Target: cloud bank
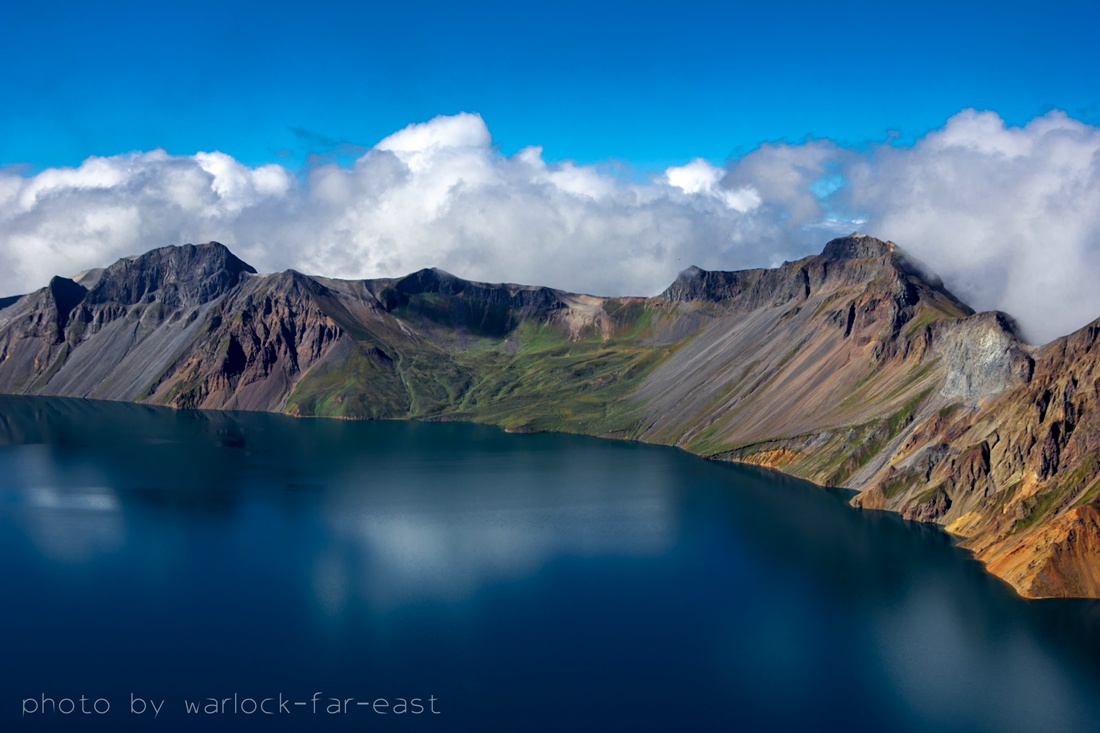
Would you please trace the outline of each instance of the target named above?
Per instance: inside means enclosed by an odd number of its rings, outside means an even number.
[[[69,274],[169,243],[221,240],[262,272],[288,268],[344,278],[402,275],[432,265],[471,279],[535,283],[600,295],[655,294],[691,263],[713,270],[768,266],[818,252],[827,238],[856,229],[891,239],[931,266],[958,295],[978,309],[1001,308],[1016,317],[1032,340],[1043,342],[1100,317],[1100,290],[1093,282],[1100,263],[1100,130],[1053,111],[1020,127],[1008,127],[995,113],[967,110],[906,148],[883,144],[858,152],[821,139],[797,144],[766,144],[720,168],[700,159],[644,177],[628,170],[545,160],[539,146],[506,157],[494,148],[488,127],[478,115],[460,114],[411,125],[379,142],[348,167],[331,163],[297,173],[274,164],[251,168],[220,152],[175,157],[159,150],[87,160],[77,168],[52,168],[30,176],[0,168],[0,295],[40,288],[53,274]]]

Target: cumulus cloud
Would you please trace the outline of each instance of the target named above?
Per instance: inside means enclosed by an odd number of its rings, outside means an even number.
[[[39,287],[53,274],[72,273],[168,243],[221,240],[261,271],[288,268],[346,278],[402,275],[421,267],[438,266],[470,279],[537,283],[601,294],[654,294],[691,263],[710,268],[770,265],[778,258],[799,256],[820,237],[804,236],[798,228],[813,221],[792,220],[776,227],[774,207],[767,209],[750,181],[726,186],[727,170],[698,161],[639,182],[598,167],[547,161],[536,145],[507,157],[494,148],[486,123],[478,115],[460,114],[409,126],[385,138],[348,166],[326,164],[297,175],[274,164],[253,169],[220,152],[173,157],[160,150],[88,160],[75,169],[51,169],[26,178],[14,171],[0,172],[0,290],[11,293]]]
[[[943,128],[929,133],[910,148],[881,146],[846,167],[847,185],[838,193],[851,208],[868,213],[868,227],[913,251],[943,277],[947,286],[976,308],[1005,310],[1017,318],[1032,341],[1045,342],[1100,317],[1100,289],[1095,280],[1100,268],[1100,130],[1054,111],[1019,127],[1008,127],[995,113],[967,110],[951,118]]]
[[[718,198],[731,210],[741,213],[747,213],[759,207],[762,201],[756,189],[751,184],[735,189],[720,185],[723,178],[723,170],[712,165],[700,157],[683,166],[673,166],[666,169],[665,178],[669,184],[689,195],[706,195]]]
[[[767,144],[721,167],[700,159],[645,177],[564,161],[548,161],[536,145],[507,157],[494,148],[488,127],[478,115],[459,114],[408,126],[377,143],[349,165],[325,164],[297,173],[274,164],[251,168],[218,151],[177,157],[159,150],[87,160],[77,168],[49,169],[33,175],[0,168],[0,294],[40,288],[53,274],[68,274],[168,243],[220,240],[263,272],[288,268],[345,278],[401,275],[422,267],[438,266],[470,279],[538,283],[579,291],[618,295],[657,293],[689,264],[717,270],[769,266],[819,251],[829,237],[858,228],[897,242],[932,266],[959,295],[978,308],[1000,308],[1016,316],[1034,339],[1045,340],[1100,316],[1100,291],[1088,280],[1100,253],[1100,130],[1054,112],[1012,129],[993,113],[965,111],[908,147],[881,145],[859,153],[823,139],[796,144]]]

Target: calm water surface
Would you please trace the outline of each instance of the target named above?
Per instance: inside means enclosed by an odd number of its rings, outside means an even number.
[[[935,530],[888,514],[852,511],[840,494],[770,473],[704,461],[676,450],[562,435],[515,435],[471,425],[295,420],[277,415],[181,411],[73,400],[0,397],[0,730],[451,731],[1100,731],[1100,607],[1094,602],[1023,602]],[[186,713],[187,702],[206,705],[217,699],[218,714]],[[266,699],[273,716],[247,712]]]

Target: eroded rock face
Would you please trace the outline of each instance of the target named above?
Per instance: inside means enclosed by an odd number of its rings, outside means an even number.
[[[253,410],[281,410],[292,387],[309,368],[322,359],[345,334],[323,308],[323,300],[330,295],[326,288],[299,273],[290,272],[267,278],[254,278],[210,309],[205,318],[205,327],[188,352],[175,362],[150,389],[152,401],[179,407],[223,408]]]
[[[1026,595],[1100,595],[1100,539],[1097,531],[1100,494],[1100,321],[1040,349],[1023,344],[1004,313],[975,314],[942,287],[942,283],[893,244],[855,233],[827,243],[822,254],[766,270],[711,272],[691,267],[657,298],[603,298],[532,286],[474,283],[433,268],[401,278],[348,282],[288,272],[261,276],[218,243],[162,248],[71,279],[58,277],[36,293],[0,300],[0,391],[142,401],[184,407],[274,410],[304,415],[480,420],[515,429],[571,430],[676,445],[705,456],[768,466],[824,484],[860,489],[853,503],[943,525],[963,537],[979,558]]]
[[[946,399],[972,402],[981,398],[997,394],[1030,380],[1034,364],[1026,346],[1018,338],[1014,324],[1004,313],[988,312],[967,319],[939,324],[934,342],[935,353],[943,359],[948,376],[940,394]]]
[[[48,299],[48,306],[52,311],[52,322],[55,327],[55,338],[59,342],[64,340],[64,331],[69,322],[71,313],[87,296],[87,289],[70,279],[59,277],[53,277],[47,287]]]
[[[967,538],[966,543],[991,569],[1009,580],[1025,595],[1093,595],[1100,563],[1090,522],[1100,494],[1100,350],[1096,346],[1100,324],[1095,323],[1040,349],[1031,349],[1026,359],[1011,340],[970,332],[946,349],[948,372],[943,395],[956,401],[916,425],[887,462],[889,468],[868,479],[869,490],[858,501],[897,511],[914,518],[926,518],[917,497],[934,490],[944,493],[951,502],[935,520]],[[967,389],[948,389],[951,384],[965,384]],[[929,455],[928,446],[939,447]]]
[[[91,288],[67,278],[54,277],[46,289],[23,297],[0,313],[0,389],[6,391],[132,400],[140,398],[180,349],[186,348],[197,334],[196,317],[215,301],[234,291],[253,269],[219,243],[160,248],[138,257],[127,258],[81,279]]]

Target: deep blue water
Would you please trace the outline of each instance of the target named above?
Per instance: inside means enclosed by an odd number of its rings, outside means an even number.
[[[0,397],[0,730],[447,731],[1100,731],[1100,606],[1090,601],[1024,602],[933,528],[847,507],[842,493],[750,468],[708,462],[672,449],[562,435],[511,435],[472,425],[296,420],[278,415],[181,411],[77,400]],[[228,700],[224,714],[187,714],[184,701],[206,703]],[[132,695],[162,705],[158,716],[130,713]],[[266,698],[273,715],[243,713]]]

